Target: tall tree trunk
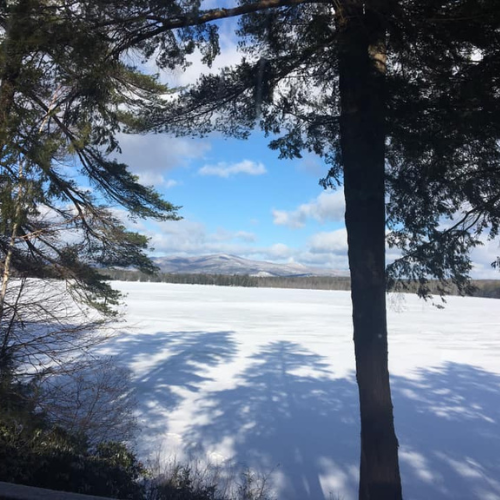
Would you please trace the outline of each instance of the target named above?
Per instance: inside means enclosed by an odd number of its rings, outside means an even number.
[[[347,0],[337,13],[339,33],[339,69],[341,104],[341,146],[346,204],[346,225],[348,237],[349,263],[351,276],[356,370],[360,402],[361,424],[361,452],[359,500],[400,500],[402,496],[398,459],[398,442],[395,434],[389,376],[385,291],[385,201],[384,178],[385,150],[385,36],[383,2]]]
[[[15,199],[15,209],[14,218],[12,226],[12,231],[9,240],[6,254],[2,264],[2,276],[0,290],[0,327],[2,326],[4,318],[3,317],[8,284],[11,274],[11,265],[13,253],[18,235],[20,220],[22,213],[22,188],[20,184],[18,188],[18,193]]]

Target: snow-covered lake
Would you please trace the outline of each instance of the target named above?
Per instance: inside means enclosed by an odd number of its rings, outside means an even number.
[[[359,413],[354,372],[350,299],[349,292],[211,287],[207,286],[117,282],[114,286],[128,294],[126,331],[104,347],[103,352],[119,356],[120,362],[131,369],[138,394],[142,432],[138,440],[141,457],[161,451],[165,456],[210,458],[215,461],[232,460],[260,471],[271,472],[276,496],[281,500],[330,500],[330,492],[346,500],[357,499],[359,451]],[[500,500],[500,300],[450,297],[443,311],[410,295],[389,297],[389,352],[396,427],[400,443],[400,460],[404,494],[406,500]]]

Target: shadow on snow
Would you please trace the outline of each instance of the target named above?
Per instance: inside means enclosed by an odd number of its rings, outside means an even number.
[[[391,377],[396,424],[400,443],[400,460],[405,498],[412,500],[476,499],[487,500],[500,500],[500,376],[467,364],[447,363],[439,368],[419,371],[417,380],[400,377]]]
[[[116,338],[106,345],[106,353],[114,355],[131,369],[134,374],[132,382],[139,402],[139,419],[143,427],[141,437],[146,438],[153,438],[168,431],[168,413],[176,409],[183,401],[183,391],[198,392],[201,384],[213,380],[205,373],[209,368],[231,361],[237,352],[237,344],[233,339],[233,332],[184,332],[159,332],[152,334],[137,334]]]
[[[340,487],[352,493],[356,490],[358,454],[358,421],[357,389],[353,380],[341,379],[333,380],[323,357],[313,353],[296,343],[281,341],[268,344],[251,357],[252,363],[237,379],[237,387],[204,395],[199,402],[201,411],[212,417],[206,425],[192,427],[186,438],[199,452],[207,453],[225,439],[234,438],[233,449],[237,461],[265,473],[273,470],[280,486],[279,499],[324,499],[326,495]],[[331,479],[325,483],[327,475]]]
[[[114,341],[109,348],[136,372],[135,382],[148,437],[168,430],[168,413],[181,404],[183,389],[199,395],[196,411],[203,424],[192,424],[182,438],[184,445],[192,455],[206,456],[223,443],[231,442],[235,461],[265,473],[275,470],[280,499],[329,500],[329,492],[341,493],[345,500],[356,498],[359,456],[359,410],[354,376],[334,380],[325,358],[296,343],[284,341],[270,342],[249,358],[250,364],[235,378],[235,388],[208,392],[200,391],[200,385],[210,380],[206,369],[234,360],[238,350],[232,332],[160,332],[153,335],[134,335],[123,341]],[[438,368],[420,370],[414,379],[397,376],[391,377],[397,431],[400,442],[400,460],[405,500],[457,500],[464,499],[499,500],[500,493],[500,376],[466,364],[448,363]],[[147,359],[151,366],[141,370],[141,363]]]

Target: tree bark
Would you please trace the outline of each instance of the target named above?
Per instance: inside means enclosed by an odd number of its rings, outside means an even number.
[[[336,12],[339,32],[339,82],[341,101],[341,133],[340,140],[344,179],[349,263],[351,276],[356,372],[359,392],[361,421],[361,453],[359,500],[400,500],[402,496],[398,459],[398,442],[395,434],[389,376],[385,290],[385,200],[384,177],[385,151],[385,29],[382,3],[349,0]]]

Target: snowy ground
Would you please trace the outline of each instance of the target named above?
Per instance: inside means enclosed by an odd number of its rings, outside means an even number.
[[[231,288],[151,283],[115,283],[127,296],[128,331],[108,344],[103,352],[114,354],[132,370],[140,401],[140,418],[143,430],[139,440],[141,456],[159,451],[179,457],[209,457],[214,461],[233,460],[258,470],[271,472],[279,500],[329,500],[331,492],[346,500],[357,499],[359,444],[358,402],[355,381],[349,292]],[[410,295],[389,298],[390,365],[404,494],[406,500],[500,500],[500,300],[450,297],[445,310],[440,310]]]

